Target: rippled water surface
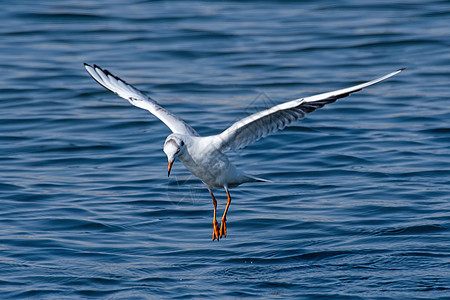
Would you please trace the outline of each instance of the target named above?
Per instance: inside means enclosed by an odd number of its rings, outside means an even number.
[[[436,299],[448,297],[450,285],[450,209],[449,205],[450,163],[450,3],[446,1],[366,1],[206,2],[184,1],[161,2],[141,1],[41,1],[1,3],[0,77],[0,291],[2,299],[82,299],[225,298]],[[171,111],[185,119],[202,135],[217,134],[236,120],[264,108],[299,97],[351,86],[406,66],[407,70],[391,79],[316,111],[304,120],[241,151],[229,153],[237,166],[251,173],[275,182],[246,184],[230,191],[233,199],[228,216],[228,238],[212,242],[212,202],[206,187],[178,162],[167,179],[167,161],[161,147],[169,131],[159,120],[103,89],[86,74],[82,62],[99,64],[144,90]],[[227,199],[223,190],[216,190],[221,215]]]

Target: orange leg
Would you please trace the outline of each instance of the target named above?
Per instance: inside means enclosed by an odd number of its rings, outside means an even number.
[[[227,195],[227,204],[221,221],[220,234],[221,239],[224,235],[225,238],[227,234],[226,227],[226,218],[227,212],[229,208],[231,202],[231,198],[228,190],[225,186],[225,188]]]
[[[213,201],[214,208],[213,223],[213,242],[216,238],[219,242],[219,226],[217,221],[216,218],[217,202],[212,192],[213,191],[210,191]]]

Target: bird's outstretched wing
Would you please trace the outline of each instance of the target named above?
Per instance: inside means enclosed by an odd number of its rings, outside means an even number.
[[[100,68],[96,65],[92,66],[85,63],[84,66],[93,79],[105,88],[125,99],[135,106],[147,110],[161,120],[162,122],[166,124],[173,133],[185,134],[195,136],[199,136],[197,132],[194,129],[179,118],[166,110],[158,104],[158,103],[142,92],[118,77],[112,74],[108,70]]]
[[[290,124],[302,118],[306,115],[327,104],[335,102],[337,99],[345,97],[366,87],[373,85],[397,74],[406,69],[403,68],[371,81],[348,88],[298,99],[283,103],[263,111],[251,115],[235,123],[220,134],[214,138],[218,148],[223,151],[229,149],[238,149],[243,148],[252,143],[270,134],[283,129]]]

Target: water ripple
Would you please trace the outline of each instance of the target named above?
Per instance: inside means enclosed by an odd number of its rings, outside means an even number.
[[[1,5],[3,42],[0,46],[1,117],[0,230],[0,281],[3,299],[68,299],[225,298],[444,299],[449,292],[449,158],[448,61],[448,26],[445,21],[450,12],[446,1],[348,1],[344,3],[303,1],[219,3],[196,1],[157,2],[112,0],[104,2],[63,0],[58,2],[45,0],[34,6],[20,2]],[[178,162],[167,180],[167,162],[161,146],[170,132],[160,121],[102,89],[83,71],[82,62],[98,64],[134,83],[205,135],[218,133],[241,117],[282,102],[359,83],[401,67],[409,67],[403,74],[316,112],[300,123],[230,155],[238,167],[275,183],[247,184],[231,191],[232,203],[228,216],[228,238],[212,243],[212,202],[206,187]],[[216,190],[220,215],[226,203],[226,193]]]

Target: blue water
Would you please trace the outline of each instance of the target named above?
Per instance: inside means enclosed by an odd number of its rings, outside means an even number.
[[[43,0],[0,3],[1,36],[0,51],[0,299],[94,299],[217,298],[336,299],[449,299],[450,290],[450,3],[446,1],[296,1],[272,2],[123,1]],[[147,112],[136,108],[99,86],[85,72],[82,62],[97,63],[144,90],[170,110],[184,119],[203,135],[216,134],[240,118],[276,103],[357,84],[403,67],[409,69],[391,79],[314,112],[304,120],[241,151],[230,153],[237,167],[275,182],[245,184],[231,191],[233,201],[228,214],[228,237],[212,243],[212,202],[206,187],[178,162],[167,179],[167,161],[161,147],[170,130]],[[227,199],[223,190],[216,190],[220,215]]]

